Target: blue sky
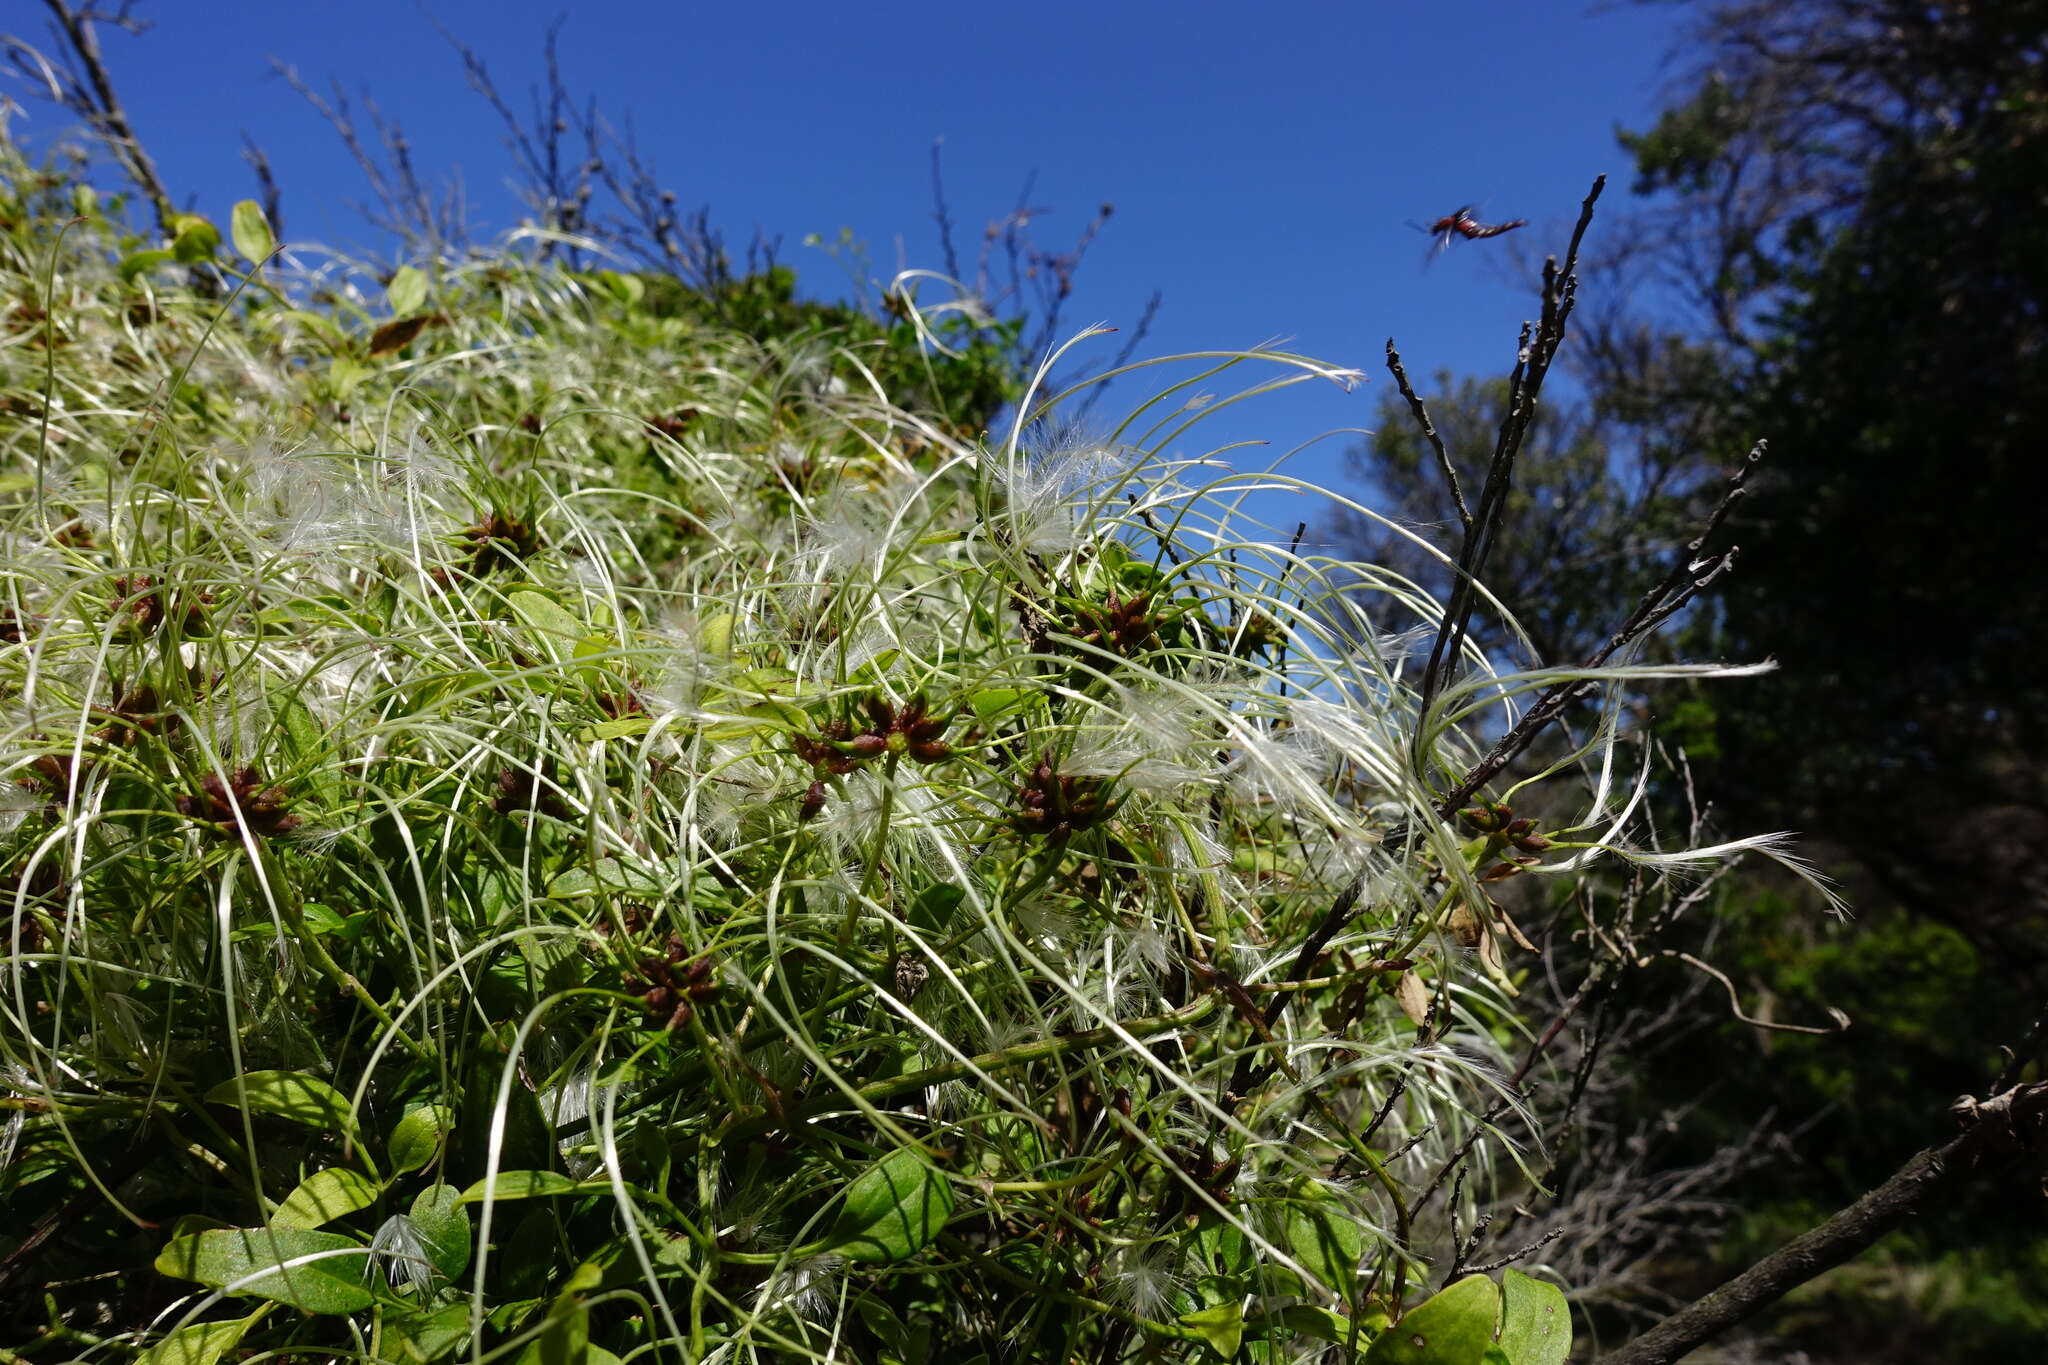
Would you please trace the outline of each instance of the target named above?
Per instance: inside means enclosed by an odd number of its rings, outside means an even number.
[[[965,249],[1035,170],[1044,238],[1061,243],[1106,199],[1118,210],[1081,271],[1067,322],[1133,325],[1153,289],[1165,296],[1146,354],[1239,347],[1271,340],[1374,376],[1357,395],[1301,386],[1216,423],[1209,442],[1267,439],[1282,450],[1332,428],[1370,425],[1385,338],[1396,336],[1412,373],[1503,371],[1534,286],[1509,274],[1504,243],[1469,243],[1424,272],[1423,239],[1407,225],[1479,199],[1490,217],[1529,217],[1521,237],[1560,252],[1578,203],[1596,172],[1610,173],[1609,205],[1625,209],[1629,174],[1613,130],[1650,121],[1681,12],[1663,6],[1550,4],[1513,0],[1267,5],[1197,3],[779,4],[438,0],[434,14],[478,50],[508,93],[536,78],[546,22],[566,12],[561,44],[567,79],[615,118],[626,111],[684,206],[707,204],[733,241],[757,228],[784,238],[783,256],[812,292],[843,293],[840,267],[801,239],[851,228],[884,275],[896,262],[940,266],[928,181],[931,143],[943,136],[950,197]],[[155,27],[138,39],[106,34],[107,55],[140,133],[176,194],[218,221],[254,184],[238,153],[245,130],[266,148],[282,180],[287,237],[357,247],[377,244],[350,204],[367,193],[331,130],[268,69],[273,53],[315,84],[365,88],[406,127],[424,169],[460,173],[476,221],[500,229],[515,220],[500,129],[423,13],[407,0],[158,3],[142,8]],[[1289,467],[1306,478],[1340,478],[1343,438],[1317,445]],[[35,105],[28,131],[51,128],[56,113]],[[19,33],[38,34],[25,5]]]

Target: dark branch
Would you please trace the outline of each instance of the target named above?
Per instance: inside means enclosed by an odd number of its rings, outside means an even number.
[[[1541,317],[1533,331],[1525,325],[1511,376],[1509,402],[1472,524],[1463,541],[1452,596],[1436,634],[1420,688],[1417,741],[1421,745],[1432,707],[1450,664],[1462,647],[1477,600],[1477,586],[1504,515],[1514,466],[1528,432],[1548,370],[1562,341],[1575,300],[1579,250],[1605,182],[1605,175],[1597,177],[1584,201],[1561,270],[1553,259],[1544,265]]]
[[[1460,519],[1463,535],[1469,539],[1473,533],[1473,517],[1466,503],[1458,476],[1452,461],[1423,401],[1413,389],[1393,340],[1389,338],[1386,347],[1387,366],[1396,380],[1400,395],[1407,401],[1419,427],[1436,455],[1440,469],[1444,476]]]
[[[1962,1135],[1940,1147],[1921,1150],[1879,1187],[1628,1344],[1602,1358],[1600,1365],[1667,1365],[1722,1332],[1746,1320],[1792,1290],[1856,1256],[1968,1175],[2024,1153],[2048,1151],[2048,1081],[2006,1090],[1986,1101],[1961,1099],[1953,1109],[1966,1128]]]
[[[1732,567],[1738,550],[1734,547],[1718,555],[1702,556],[1702,551],[1734,505],[1744,496],[1746,478],[1765,453],[1766,444],[1760,440],[1729,480],[1723,494],[1700,533],[1685,546],[1669,574],[1646,593],[1623,624],[1581,665],[1588,670],[1604,665],[1618,653],[1651,633]],[[1528,746],[1542,729],[1560,715],[1585,685],[1584,679],[1570,678],[1553,685],[1435,807],[1438,817],[1447,819]]]
[[[129,5],[109,16],[90,5],[74,8],[64,0],[44,0],[53,17],[53,27],[68,48],[78,70],[65,72],[61,83],[48,71],[39,72],[52,98],[84,119],[109,147],[125,173],[151,202],[160,230],[169,238],[178,211],[153,161],[138,140],[103,59],[95,25],[106,21],[132,34],[141,31],[143,24],[131,17]],[[26,46],[17,39],[9,40],[16,66],[22,68]]]

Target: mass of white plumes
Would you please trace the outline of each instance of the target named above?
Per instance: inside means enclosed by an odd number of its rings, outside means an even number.
[[[1023,552],[1047,558],[1062,556],[1074,547],[1091,509],[1127,480],[1137,461],[1130,453],[1086,438],[1078,428],[1054,432],[1044,444],[1029,451],[995,452],[985,456],[990,474],[1002,493],[1002,520],[1011,544]]]
[[[0,835],[10,834],[18,828],[28,816],[38,810],[44,803],[42,799],[28,789],[13,782],[0,782]]]
[[[1182,1287],[1183,1278],[1179,1271],[1179,1253],[1174,1243],[1163,1241],[1140,1246],[1119,1247],[1103,1267],[1101,1283],[1103,1296],[1108,1301],[1138,1316],[1155,1320],[1170,1317],[1173,1300]]]
[[[1230,781],[1239,798],[1252,803],[1269,803],[1288,811],[1321,812],[1332,806],[1327,786],[1334,765],[1330,750],[1317,734],[1295,727],[1278,730],[1246,725],[1234,733],[1235,750],[1230,767]]]
[[[849,491],[834,502],[827,513],[811,518],[803,525],[798,561],[807,576],[825,586],[850,573],[870,578],[878,576],[897,531],[898,513],[887,494]]]
[[[1060,770],[1067,774],[1115,780],[1122,790],[1165,794],[1210,778],[1219,770],[1217,724],[1190,693],[1166,688],[1112,684],[1109,701],[1076,727],[1071,748],[1061,759]]]

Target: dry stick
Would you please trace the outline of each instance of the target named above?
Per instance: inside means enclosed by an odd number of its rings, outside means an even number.
[[[91,85],[91,100],[83,112],[112,146],[131,177],[151,201],[161,232],[171,237],[176,208],[153,161],[135,135],[101,55],[94,22],[99,17],[89,5],[75,10],[63,0],[45,0],[58,28],[71,47]],[[125,11],[118,22],[126,21]]]
[[[1533,332],[1525,324],[1510,382],[1508,412],[1503,419],[1487,479],[1461,549],[1451,600],[1439,625],[1422,683],[1418,716],[1425,722],[1448,665],[1463,643],[1477,599],[1476,586],[1504,515],[1513,468],[1533,417],[1546,375],[1563,337],[1575,298],[1578,253],[1606,179],[1597,177],[1583,203],[1561,270],[1553,257],[1544,266],[1541,319]]]
[[[1962,1135],[1941,1146],[1920,1151],[1879,1187],[1636,1339],[1603,1357],[1598,1365],[1667,1365],[1724,1331],[1744,1321],[1804,1283],[1860,1254],[1988,1159],[2048,1150],[2048,1081],[2009,1089],[1986,1101],[1960,1100],[1954,1111],[1966,1126]]]
[[[1423,401],[1414,390],[1391,337],[1386,346],[1386,364],[1397,383],[1398,391],[1407,402],[1418,425],[1434,452],[1459,516],[1463,535],[1469,538],[1473,531],[1473,517],[1465,501],[1460,481],[1453,463]]]

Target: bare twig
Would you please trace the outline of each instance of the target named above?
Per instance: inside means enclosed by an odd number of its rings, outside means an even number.
[[[1960,1100],[1954,1110],[1964,1125],[1964,1133],[1942,1146],[1921,1150],[1883,1183],[1847,1207],[1600,1361],[1600,1365],[1667,1365],[1718,1334],[1742,1322],[1825,1271],[1852,1259],[1968,1176],[2021,1154],[2048,1151],[2048,1081],[2008,1089],[1987,1101]]]
[[[1536,1240],[1517,1250],[1483,1264],[1470,1266],[1470,1274],[1490,1274],[1526,1258],[1563,1236],[1565,1230],[1562,1226],[1549,1230]]]
[[[154,162],[135,135],[131,122],[115,88],[100,48],[96,26],[104,22],[132,35],[142,32],[147,25],[134,17],[134,0],[126,0],[110,12],[90,3],[74,6],[63,0],[44,0],[52,16],[51,28],[70,56],[61,66],[50,63],[21,39],[8,35],[0,38],[15,69],[43,89],[50,99],[83,119],[106,144],[127,177],[149,199],[161,232],[170,237],[177,210]]]
[[[1733,1017],[1741,1023],[1763,1030],[1825,1036],[1844,1031],[1850,1026],[1849,1016],[1838,1010],[1829,1009],[1836,1022],[1832,1027],[1824,1027],[1779,1023],[1755,1017],[1744,1012],[1736,986],[1724,972],[1688,953],[1667,949],[1664,955],[1673,957],[1707,974],[1719,982],[1727,992]]]
[[[1396,380],[1399,392],[1408,403],[1418,425],[1436,456],[1459,516],[1463,535],[1469,539],[1473,533],[1473,518],[1465,500],[1461,484],[1453,463],[1423,401],[1413,388],[1391,337],[1386,344],[1387,366]]]
[[[1161,307],[1163,294],[1156,289],[1149,298],[1134,327],[1128,332],[1124,343],[1104,367],[1108,371],[1118,370],[1128,363],[1140,344],[1146,339]],[[1075,420],[1084,420],[1102,396],[1115,381],[1111,377],[1091,385],[1086,397],[1075,411]]]
[[[1747,476],[1762,457],[1767,446],[1760,440],[1729,480],[1723,494],[1700,533],[1685,546],[1669,574],[1646,593],[1623,624],[1583,662],[1582,668],[1595,669],[1649,634],[1734,566],[1738,546],[1716,555],[1702,556],[1703,547],[1724,521],[1730,509],[1744,496]],[[1447,819],[1533,742],[1539,732],[1562,713],[1585,684],[1581,679],[1567,679],[1548,688],[1521,718],[1436,806],[1438,817]]]
[[[934,139],[931,154],[931,169],[934,203],[934,217],[939,229],[941,251],[946,273],[949,278],[956,281],[961,280],[953,227],[944,186],[942,163],[943,138]]]
[[[1493,536],[1504,513],[1510,477],[1548,368],[1561,342],[1574,297],[1576,264],[1580,247],[1605,181],[1604,175],[1596,179],[1583,203],[1561,272],[1553,262],[1546,263],[1542,320],[1533,337],[1525,325],[1512,382],[1510,403],[1478,509],[1465,515],[1467,529],[1459,560],[1457,582],[1437,633],[1422,685],[1416,741],[1420,744],[1436,690],[1441,686],[1445,654],[1454,652],[1468,625],[1474,587]],[[1321,953],[1349,919],[1363,891],[1363,874],[1345,887],[1299,951],[1286,979],[1304,979]],[[1242,1060],[1229,1091],[1242,1095],[1253,1070]],[[1267,1026],[1276,1025],[1290,998],[1283,993],[1267,1008]],[[1389,344],[1390,363],[1398,367],[1399,357]],[[1412,395],[1397,367],[1396,380]]]
[[[266,153],[245,131],[243,157],[250,166],[258,181],[261,205],[267,222],[276,240],[285,240],[281,208],[281,191]]]
[[[1532,421],[1545,378],[1563,337],[1575,300],[1578,253],[1606,180],[1598,176],[1584,201],[1561,269],[1553,259],[1545,262],[1540,320],[1532,330],[1525,324],[1510,381],[1509,399],[1485,483],[1463,540],[1450,601],[1439,625],[1420,686],[1417,743],[1422,744],[1433,703],[1444,682],[1449,663],[1461,649],[1477,599],[1477,586],[1504,515],[1514,466]]]

